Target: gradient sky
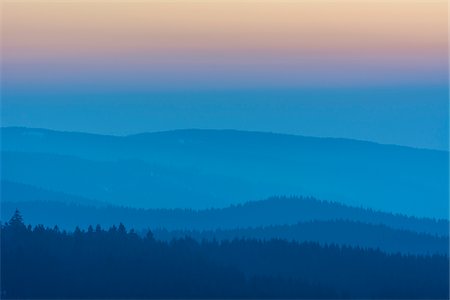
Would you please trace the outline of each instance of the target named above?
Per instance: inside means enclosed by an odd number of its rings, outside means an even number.
[[[183,128],[227,128],[270,131],[319,136],[346,137],[427,148],[448,149],[448,18],[447,1],[320,1],[189,1],[63,1],[2,1],[2,126],[13,125],[116,134]]]

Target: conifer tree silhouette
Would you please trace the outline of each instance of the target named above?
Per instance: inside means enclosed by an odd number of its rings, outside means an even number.
[[[23,218],[19,210],[17,209],[16,209],[14,214],[11,218],[9,222],[10,227],[17,230],[27,229],[23,221]]]

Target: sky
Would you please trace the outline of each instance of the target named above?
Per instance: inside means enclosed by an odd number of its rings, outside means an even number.
[[[190,128],[224,128],[319,136],[342,137],[434,149],[448,149],[448,16],[447,1],[364,0],[352,1],[203,0],[155,1],[21,0],[2,2],[2,37],[1,41],[2,75],[2,126],[23,126],[121,135],[140,132]]]

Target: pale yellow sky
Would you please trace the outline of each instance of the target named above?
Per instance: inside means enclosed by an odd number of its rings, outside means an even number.
[[[361,57],[383,57],[412,56],[419,60],[424,58],[437,59],[447,56],[447,1],[259,1],[115,1],[111,2],[93,1],[35,1],[8,1],[3,3],[3,20],[2,49],[8,60],[17,61],[56,59],[86,59],[100,57],[112,58],[127,55],[161,58],[170,55],[176,55],[229,56],[237,59],[255,55],[270,56],[307,56],[342,57],[352,56]]]

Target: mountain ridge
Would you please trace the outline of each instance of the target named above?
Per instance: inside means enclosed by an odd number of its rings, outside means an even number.
[[[119,176],[126,182],[131,170],[139,170],[136,174],[149,174],[153,172],[145,166],[159,166],[175,173],[165,172],[168,192],[176,191],[203,196],[187,198],[186,202],[194,208],[222,205],[265,198],[274,195],[309,195],[354,206],[363,206],[385,211],[425,217],[448,218],[448,153],[437,150],[427,150],[340,139],[318,138],[268,133],[245,132],[230,130],[184,130],[117,137],[112,136],[37,130],[18,128],[2,129],[2,174],[4,179],[37,185],[36,180],[42,181],[42,173],[37,170],[20,164],[20,160],[11,160],[3,153],[19,151],[27,154],[29,164],[33,165],[42,163],[40,156],[34,153],[69,156],[96,162],[108,163],[109,171],[101,172],[106,176],[116,175],[115,188],[127,189],[126,184],[121,182]],[[173,207],[179,201],[174,198],[164,199],[161,194],[143,206]],[[140,183],[132,189],[134,195],[141,197],[145,195],[146,187],[141,177],[136,177]],[[68,170],[57,164],[56,159],[47,162],[54,165],[54,178],[62,179],[56,175]],[[67,181],[82,182],[85,176],[81,175],[77,177],[66,177]],[[104,179],[98,177],[92,179],[92,184],[99,186]],[[23,177],[34,176],[33,180],[27,182]],[[18,176],[11,178],[5,176],[12,172]],[[74,190],[59,190],[70,194]],[[47,182],[42,187],[49,187],[51,182]],[[85,197],[89,194],[74,194]],[[93,167],[85,172],[98,169]],[[177,187],[171,185],[175,180]],[[49,169],[42,165],[40,169]],[[190,178],[197,178],[195,183]]]
[[[398,215],[356,207],[351,207],[338,203],[320,200],[310,197],[273,197],[265,200],[253,201],[221,208],[212,208],[199,210],[191,209],[144,209],[111,205],[95,206],[77,203],[72,201],[62,201],[61,193],[48,192],[47,201],[41,201],[46,198],[42,195],[37,202],[31,195],[27,200],[15,202],[16,196],[6,189],[2,189],[2,206],[1,219],[5,221],[9,219],[17,207],[31,223],[43,223],[49,226],[58,225],[63,228],[83,227],[97,222],[104,227],[123,222],[136,229],[151,228],[165,228],[169,230],[200,230],[231,229],[266,226],[293,225],[299,222],[345,220],[376,225],[382,224],[394,229],[405,230],[442,236],[448,236],[449,221],[424,218],[409,217],[404,215]],[[28,191],[32,195],[36,194],[29,185]]]
[[[274,225],[255,227],[228,229],[224,230],[220,229],[210,230],[181,230],[151,229],[155,238],[167,241],[188,237],[192,238],[198,241],[206,240],[213,241],[220,241],[238,239],[255,239],[265,241],[275,239],[300,242],[317,242],[323,245],[336,245],[358,247],[369,249],[379,249],[384,252],[391,253],[418,254],[425,255],[440,254],[444,254],[448,255],[449,250],[448,245],[449,241],[448,236],[441,236],[416,232],[408,230],[391,228],[383,224],[366,223],[359,221],[341,220],[333,220],[298,222],[297,224],[281,225]]]
[[[352,143],[376,145],[397,148],[402,148],[427,151],[443,152],[445,153],[450,152],[450,150],[446,150],[429,148],[414,147],[410,146],[397,144],[376,142],[376,141],[347,138],[324,136],[315,136],[286,133],[282,133],[267,131],[240,130],[236,129],[222,129],[200,128],[193,128],[177,129],[153,131],[146,131],[121,135],[87,132],[72,130],[64,130],[50,129],[38,127],[14,126],[5,126],[0,127],[0,131],[37,131],[37,133],[49,133],[68,134],[88,136],[131,139],[136,138],[143,138],[156,135],[166,135],[182,133],[198,132],[219,133],[230,133],[266,135],[271,136],[309,139],[322,140],[327,140]]]

